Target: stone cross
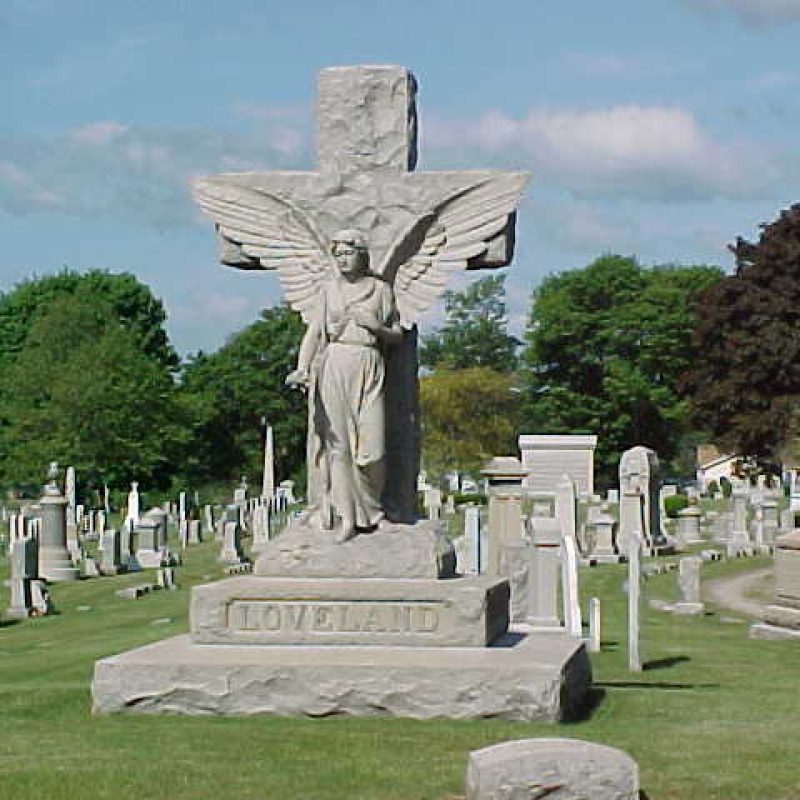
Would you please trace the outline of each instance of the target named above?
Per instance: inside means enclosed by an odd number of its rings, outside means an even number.
[[[518,197],[527,178],[524,174],[476,171],[413,173],[417,158],[416,80],[407,69],[397,66],[355,66],[323,69],[319,76],[317,114],[317,170],[312,172],[279,171],[226,174],[199,181],[196,185],[198,200],[216,220],[213,208],[202,198],[212,196],[236,197],[240,192],[242,206],[246,206],[247,191],[260,191],[278,199],[290,212],[312,220],[318,232],[328,240],[340,229],[358,229],[369,241],[370,265],[374,272],[396,269],[385,256],[407,246],[420,225],[432,219],[450,201],[484,185],[500,186],[508,197]],[[397,521],[414,521],[415,481],[419,467],[416,328],[405,331],[403,343],[392,348],[386,366],[387,429],[386,434],[386,469],[391,478],[384,493],[385,507]],[[506,266],[511,260],[513,249],[514,214],[510,214],[506,228],[492,236],[484,253],[467,261],[468,269]],[[245,269],[265,269],[262,261],[244,253],[240,243],[220,236],[220,260],[227,265]],[[281,239],[280,231],[258,231],[263,236]],[[382,274],[385,279],[393,280],[394,274]]]

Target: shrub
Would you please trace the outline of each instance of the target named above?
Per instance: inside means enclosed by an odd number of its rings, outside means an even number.
[[[487,499],[485,495],[477,493],[465,493],[457,492],[453,494],[455,505],[461,505],[470,503],[480,505],[484,505],[487,503]]]
[[[720,488],[722,492],[724,498],[730,498],[732,494],[732,485],[729,479],[724,476],[720,477]]]
[[[689,504],[688,498],[684,495],[678,494],[664,498],[664,505],[667,516],[671,518],[677,517],[678,513],[687,507]]]

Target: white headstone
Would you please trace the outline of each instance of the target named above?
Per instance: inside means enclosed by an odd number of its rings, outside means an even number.
[[[588,648],[589,652],[600,652],[601,648],[601,600],[595,596],[589,599],[589,629]]]
[[[578,568],[577,549],[575,540],[567,535],[562,537],[562,595],[565,625],[567,631],[571,636],[579,638],[583,635],[578,579]]]
[[[131,489],[128,495],[128,500],[127,511],[124,525],[131,532],[138,522],[140,517],[140,499],[138,489],[138,482],[131,482]]]
[[[464,508],[464,521],[465,529],[464,533],[467,562],[464,572],[471,574],[479,574],[482,569],[480,507],[473,505],[469,505]]]

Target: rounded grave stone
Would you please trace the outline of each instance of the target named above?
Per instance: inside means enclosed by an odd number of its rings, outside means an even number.
[[[567,738],[540,738],[510,741],[471,752],[469,756],[466,784],[466,800],[529,800],[533,797],[546,797],[553,800],[639,800],[638,764],[626,753],[613,747]]]

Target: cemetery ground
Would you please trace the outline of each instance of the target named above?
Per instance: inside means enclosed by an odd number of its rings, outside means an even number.
[[[625,566],[609,565],[581,571],[583,608],[591,595],[601,597],[603,612],[603,652],[592,655],[596,704],[583,720],[561,725],[504,722],[496,720],[471,721],[328,718],[321,719],[188,717],[135,715],[91,716],[89,686],[95,659],[186,631],[190,585],[224,577],[215,561],[219,544],[209,541],[186,550],[183,566],[177,569],[179,591],[153,593],[134,601],[115,597],[115,589],[151,580],[144,573],[51,586],[57,615],[0,626],[0,797],[5,798],[224,798],[265,798],[439,800],[461,797],[468,751],[505,740],[541,736],[566,736],[608,744],[629,752],[640,764],[642,788],[651,800],[753,800],[800,800],[797,675],[800,658],[796,643],[749,640],[746,617],[721,609],[697,618],[680,617],[648,608],[648,598],[675,598],[675,573],[653,576],[644,585],[642,654],[646,670],[635,674],[626,670]],[[768,558],[705,564],[704,579],[723,577],[770,565]]]

